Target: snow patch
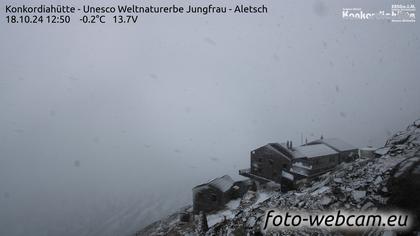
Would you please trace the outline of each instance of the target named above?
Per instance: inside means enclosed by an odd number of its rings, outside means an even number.
[[[235,215],[234,210],[238,208],[240,204],[240,199],[236,199],[231,201],[226,204],[226,208],[225,209],[215,213],[207,215],[207,218],[208,226],[211,227],[221,222],[225,219],[232,219]]]

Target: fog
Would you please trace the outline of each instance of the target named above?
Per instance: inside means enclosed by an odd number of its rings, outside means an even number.
[[[377,10],[390,10],[391,1],[265,1],[269,11],[264,15],[141,15],[139,23],[131,25],[83,25],[76,20],[70,25],[32,25],[0,23],[0,235],[122,235],[131,233],[191,202],[191,187],[227,173],[238,180],[237,169],[249,167],[249,151],[269,142],[282,142],[288,139],[299,145],[302,138],[338,137],[356,146],[381,146],[388,137],[420,116],[420,40],[420,28],[417,23],[391,23],[385,20],[361,21],[346,21],[341,18],[342,7],[360,7]],[[106,5],[105,1],[89,1],[91,5]],[[61,2],[30,1],[46,4]],[[173,1],[186,6],[185,1]],[[158,1],[161,5],[173,3]],[[256,1],[240,1],[248,4]],[[223,1],[212,1],[215,5]]]

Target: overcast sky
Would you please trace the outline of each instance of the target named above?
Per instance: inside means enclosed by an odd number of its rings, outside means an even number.
[[[309,140],[321,137],[338,137],[358,147],[383,145],[387,137],[420,117],[420,40],[419,23],[393,23],[383,20],[361,21],[346,21],[341,18],[342,7],[361,7],[370,10],[390,10],[392,1],[272,1],[227,1],[231,3],[266,4],[270,13],[263,15],[141,15],[139,23],[132,25],[83,25],[77,21],[68,25],[6,25],[3,0],[0,25],[0,235],[112,235],[130,232],[190,202],[192,187],[214,177],[229,174],[236,178],[238,169],[249,167],[249,151],[269,142],[282,142],[289,139],[300,145],[301,135]],[[122,1],[71,1],[75,4],[107,5]],[[186,1],[149,1],[164,4],[188,5]],[[47,4],[69,1],[50,1],[39,2]],[[188,1],[197,5],[205,1]],[[215,5],[224,1],[211,1]]]

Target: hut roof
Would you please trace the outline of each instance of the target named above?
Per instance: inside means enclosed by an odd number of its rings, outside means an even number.
[[[224,175],[224,176],[211,180],[208,184],[213,187],[220,190],[220,191],[225,192],[229,190],[234,184],[234,180],[228,175]]]
[[[357,148],[349,144],[338,138],[329,138],[325,139],[319,139],[311,142],[304,146],[316,144],[320,144],[322,143],[338,151],[347,151],[357,149]]]
[[[312,144],[314,145],[299,146],[294,148],[295,159],[296,158],[302,158],[306,157],[309,158],[323,156],[337,154],[337,152],[331,148],[324,144]]]

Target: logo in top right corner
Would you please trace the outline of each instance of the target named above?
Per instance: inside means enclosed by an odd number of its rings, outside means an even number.
[[[383,10],[375,11],[371,11],[360,8],[342,8],[342,18],[346,20],[387,20],[391,22],[410,23],[414,23],[416,19],[416,8],[414,4],[393,4],[390,11]]]

